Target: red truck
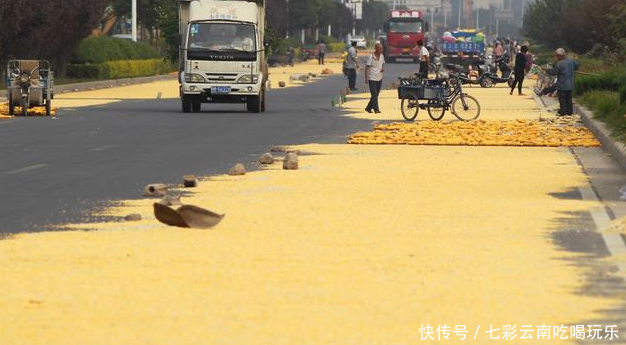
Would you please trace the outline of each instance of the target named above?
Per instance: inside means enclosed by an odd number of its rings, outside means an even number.
[[[417,47],[417,42],[422,39],[426,45],[426,39],[425,32],[428,31],[428,23],[423,20],[421,11],[413,10],[391,10],[390,17],[384,24],[384,29],[386,37],[383,43],[385,59],[388,62],[393,62],[398,58],[404,58],[417,60],[419,55],[419,51]]]

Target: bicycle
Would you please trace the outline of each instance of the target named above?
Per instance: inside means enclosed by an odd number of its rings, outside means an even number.
[[[404,119],[408,121],[413,121],[417,116],[420,109],[427,110],[430,118],[435,121],[440,121],[448,110],[460,121],[471,121],[476,119],[480,116],[481,108],[480,104],[476,98],[463,92],[462,83],[460,82],[458,74],[450,74],[450,79],[419,80],[401,79],[401,84],[398,90],[401,101],[401,112]],[[419,104],[419,100],[425,100],[426,103]]]

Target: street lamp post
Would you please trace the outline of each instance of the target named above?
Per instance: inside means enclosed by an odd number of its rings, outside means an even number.
[[[131,35],[132,41],[137,42],[137,0],[131,0],[132,2],[131,9],[132,7],[131,14],[131,22],[132,20],[131,27]]]

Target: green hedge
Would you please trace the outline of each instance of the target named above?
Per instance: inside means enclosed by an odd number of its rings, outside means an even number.
[[[103,63],[108,61],[129,60],[143,60],[161,57],[157,50],[148,44],[135,42],[125,39],[102,36],[100,37],[88,37],[81,42],[73,58],[73,62],[78,64],[93,63]]]
[[[609,91],[618,92],[626,83],[626,68],[613,68],[613,69],[600,73],[596,76],[590,75],[578,75],[575,79],[575,93],[578,97],[588,92],[593,91],[605,90]]]
[[[580,99],[583,104],[593,111],[594,117],[606,123],[611,130],[613,135],[622,141],[626,136],[626,120],[624,116],[626,113],[626,102],[620,102],[620,98],[622,98],[621,92],[610,91],[606,90],[599,90],[585,93]]]
[[[99,79],[103,80],[110,79],[116,79],[149,76],[164,74],[174,71],[175,67],[169,62],[159,59],[148,59],[146,60],[132,60],[112,61],[95,64],[73,64],[68,66],[67,76],[71,78],[84,79]]]

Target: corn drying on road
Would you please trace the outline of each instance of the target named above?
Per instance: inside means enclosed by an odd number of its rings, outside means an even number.
[[[396,100],[385,91],[381,116],[363,113],[365,94],[352,94],[342,108],[330,108],[330,100],[345,82],[337,76],[295,88],[273,92],[274,110],[264,115],[239,114],[224,106],[220,113],[178,114],[175,100],[129,100],[58,111],[58,119],[21,119],[0,127],[1,139],[15,127],[33,130],[30,146],[23,140],[12,147],[32,159],[51,147],[67,151],[59,155],[69,179],[59,187],[53,160],[22,162],[23,169],[3,166],[3,195],[15,202],[65,190],[74,197],[108,187],[111,203],[95,209],[91,200],[82,208],[87,222],[70,215],[66,223],[40,215],[32,230],[59,230],[17,234],[0,240],[0,344],[430,344],[623,343],[624,337],[608,340],[612,330],[625,328],[623,272],[618,269],[626,257],[612,254],[597,226],[603,210],[611,210],[609,217],[622,216],[616,190],[623,179],[599,148],[399,145],[347,145],[347,135],[372,128],[375,121],[401,120]],[[138,198],[142,185],[151,182],[177,183],[184,172],[205,175],[198,188],[181,190],[183,201],[226,214],[226,218],[213,230],[176,229],[158,223],[151,212],[154,199]],[[484,120],[535,120],[547,113],[531,98],[511,98],[503,88],[467,90],[485,106]],[[250,164],[269,145],[285,145],[300,151],[300,170],[282,171],[280,162],[241,176],[220,175],[237,160]],[[41,126],[42,120],[86,132],[58,140],[62,127]],[[82,140],[98,150],[81,156],[70,140]],[[388,66],[389,79],[413,66],[400,64]],[[5,141],[1,154],[10,161],[17,156]],[[141,213],[143,220],[135,223],[122,220],[126,214]],[[595,169],[616,179],[597,182]],[[573,339],[581,335],[579,325],[597,339]],[[1,230],[6,233],[19,231],[4,223]],[[228,137],[205,138],[230,130]],[[57,211],[33,201],[51,214]],[[15,174],[28,183],[18,185]],[[623,233],[618,225],[611,232]]]

